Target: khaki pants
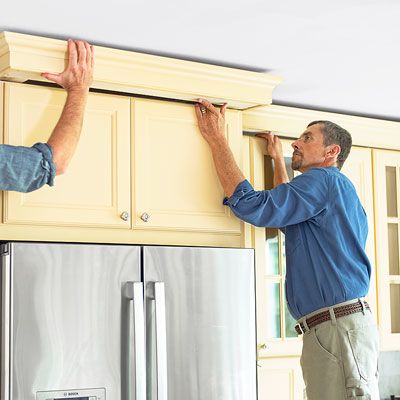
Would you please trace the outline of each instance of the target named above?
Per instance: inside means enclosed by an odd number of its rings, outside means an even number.
[[[364,311],[335,319],[331,310],[330,312],[334,319],[320,324],[310,329],[303,336],[303,349],[301,359],[302,372],[306,387],[307,400],[379,400],[377,362],[378,364],[378,332],[370,311]],[[331,307],[318,310],[304,317],[301,321],[321,311],[332,309]],[[339,304],[342,305],[354,302],[352,301]]]

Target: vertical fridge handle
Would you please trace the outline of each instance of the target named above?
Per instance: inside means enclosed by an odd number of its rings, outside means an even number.
[[[1,392],[0,391],[1,400],[6,400],[11,398],[11,359],[11,341],[10,326],[11,322],[10,319],[11,297],[11,278],[10,257],[9,253],[3,253],[1,259],[1,335],[1,376],[0,380]]]
[[[156,335],[157,379],[157,400],[167,400],[168,396],[167,387],[167,355],[166,332],[165,302],[165,287],[164,282],[152,282],[155,305],[155,325]]]
[[[144,317],[143,298],[143,283],[139,282],[127,282],[128,298],[133,302],[132,313],[134,328],[134,349],[135,355],[133,368],[135,372],[135,395],[134,400],[146,400],[146,372],[145,349]]]

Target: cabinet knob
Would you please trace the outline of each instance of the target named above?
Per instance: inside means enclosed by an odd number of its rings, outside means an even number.
[[[149,214],[145,212],[145,213],[142,214],[140,218],[145,222],[148,222],[150,218],[150,215]]]
[[[129,213],[126,211],[125,211],[120,214],[120,218],[125,221],[127,221],[129,218]]]
[[[267,345],[264,343],[260,344],[259,343],[258,348],[259,350],[263,350],[267,349]]]

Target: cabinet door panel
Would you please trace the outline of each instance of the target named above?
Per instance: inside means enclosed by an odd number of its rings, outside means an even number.
[[[222,203],[224,193],[217,176],[209,147],[199,131],[193,105],[151,100],[135,99],[132,103],[134,150],[134,200],[133,223],[134,227],[145,229],[162,229],[235,233],[240,234],[241,224]],[[241,131],[241,112],[227,110],[226,115],[228,141],[239,163]],[[150,217],[145,222],[142,217],[145,213]]]
[[[130,210],[130,116],[130,98],[98,94],[89,94],[81,137],[75,154],[65,174],[56,177],[54,187],[44,186],[39,190],[30,193],[4,192],[4,223],[58,225],[94,226],[129,228],[131,222],[120,219],[120,213]],[[18,84],[7,84],[5,92],[5,143],[16,145],[30,146],[37,142],[46,142],[59,118],[65,101],[66,93],[62,90]]]
[[[372,164],[372,153],[371,149],[357,147],[353,146],[349,155],[342,168],[341,172],[351,180],[356,190],[362,204],[367,214],[369,230],[366,246],[366,253],[371,263],[372,269],[370,288],[368,295],[366,298],[370,305],[375,319],[377,319],[376,277],[375,258],[374,229],[373,187]]]
[[[388,351],[400,350],[400,271],[399,267],[400,263],[400,167],[400,152],[396,151],[377,150],[373,149],[374,178],[375,214],[375,222],[377,243],[376,250],[376,259],[378,270],[378,288],[379,324],[381,339],[380,344],[381,350]]]
[[[303,400],[304,396],[304,386],[299,358],[297,357],[285,357],[281,358],[258,359],[258,400],[267,400],[271,399],[278,400]]]

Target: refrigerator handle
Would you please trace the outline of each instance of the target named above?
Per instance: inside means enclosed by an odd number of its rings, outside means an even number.
[[[165,302],[165,287],[164,282],[153,282],[154,287],[155,315],[156,344],[157,370],[157,400],[167,400],[168,396],[167,387],[167,355],[166,332]]]
[[[143,292],[143,283],[139,282],[127,282],[127,288],[128,298],[133,302],[132,313],[131,315],[133,319],[134,333],[134,353],[135,353],[133,369],[135,372],[135,395],[134,400],[146,400],[146,381],[145,346],[144,321]]]
[[[3,251],[3,244],[2,246],[1,269],[1,346],[1,380],[0,384],[1,388],[1,399],[7,399],[11,398],[11,389],[10,385],[11,379],[11,362],[10,358],[11,346],[10,323],[11,295],[11,277],[10,254]]]

